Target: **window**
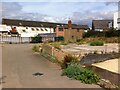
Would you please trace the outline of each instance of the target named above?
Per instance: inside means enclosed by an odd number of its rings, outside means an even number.
[[[47,31],[48,31],[46,28],[44,29]]]
[[[24,32],[26,32],[26,30],[21,30]]]
[[[74,39],[74,36],[72,36],[72,39]]]
[[[32,29],[33,32],[34,30],[34,28],[30,28]]]
[[[41,27],[41,31],[45,31],[42,29]]]
[[[28,27],[25,28],[28,29]]]
[[[79,32],[79,29],[77,29],[77,32]]]
[[[40,31],[38,30],[40,29],[36,28],[37,31]]]
[[[20,25],[22,25],[21,21],[19,24]]]
[[[63,28],[59,28],[59,31],[63,31]]]

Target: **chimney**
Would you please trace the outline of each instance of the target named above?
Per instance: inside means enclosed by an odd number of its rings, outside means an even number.
[[[69,18],[68,23],[68,29],[72,28],[72,22]]]

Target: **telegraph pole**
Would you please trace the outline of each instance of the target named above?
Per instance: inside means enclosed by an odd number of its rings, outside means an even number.
[[[120,35],[118,35],[118,51],[120,54]],[[118,18],[120,18],[120,13],[119,15],[120,11],[120,0],[118,3]],[[120,29],[120,26],[119,28],[120,24],[119,26],[118,24],[118,29]],[[117,22],[118,22],[118,21],[117,20]]]

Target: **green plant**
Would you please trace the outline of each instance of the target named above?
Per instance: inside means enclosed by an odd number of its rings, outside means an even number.
[[[79,80],[84,83],[89,84],[96,83],[100,80],[99,76],[95,74],[92,70],[89,70],[80,66],[79,64],[75,63],[71,63],[70,66],[69,64],[67,68],[63,70],[62,75],[62,76],[66,76],[65,75],[70,78],[74,79]]]
[[[49,54],[46,52],[42,52],[44,53],[40,54],[49,60],[54,63],[59,63],[56,57]]]
[[[34,52],[39,52],[39,48],[41,48],[37,45],[34,45],[32,49]]]
[[[42,37],[38,36],[34,37],[32,37],[31,43],[42,43]]]
[[[65,42],[61,42],[62,45],[67,45],[69,43]]]
[[[70,63],[71,62],[76,62],[77,64],[78,60],[76,57],[75,57],[69,54],[65,56],[63,61],[61,65],[62,69],[67,68],[67,67]]]
[[[55,47],[55,48],[60,50],[61,48],[60,49],[60,44],[58,43],[53,43],[53,47]]]
[[[50,60],[54,63],[58,62],[57,61],[57,58],[54,56],[50,55]]]
[[[103,46],[105,44],[101,41],[94,41],[90,43],[90,46]]]
[[[41,55],[47,58],[48,56],[49,58],[49,54],[46,52],[42,52]]]

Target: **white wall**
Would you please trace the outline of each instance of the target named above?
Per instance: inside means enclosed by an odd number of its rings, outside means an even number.
[[[116,29],[120,29],[120,23],[118,23],[118,18],[120,18],[120,11],[119,13],[117,12],[115,13],[114,14],[114,28]],[[120,21],[120,20],[119,19],[119,21]]]
[[[27,28],[25,27],[19,26],[18,28],[16,25],[16,28],[19,34],[21,34],[21,37],[33,37],[39,34],[52,33],[54,33],[54,29],[52,28],[48,28],[38,27],[27,27],[29,29],[25,29]],[[32,28],[35,30],[33,32]],[[26,32],[23,32],[24,29]],[[38,29],[40,30],[36,30],[36,28]],[[42,28],[43,30],[44,31],[41,30]],[[45,29],[46,29],[46,30],[45,31]]]
[[[0,25],[0,31],[8,31],[7,27],[5,26],[7,25]]]
[[[102,29],[95,29],[95,31],[99,31],[102,32],[104,30]]]
[[[22,26],[13,26],[13,27],[16,27],[16,29],[19,34],[21,34],[21,37],[33,37],[39,34],[54,33],[54,29],[53,28],[44,28],[44,27],[27,27],[27,28]],[[13,29],[11,29],[11,26],[6,26],[6,25],[0,25],[0,31],[8,31],[8,32]],[[34,28],[34,31],[31,29]],[[22,31],[25,30],[25,32]],[[41,29],[43,29],[43,31]],[[36,30],[39,29],[39,30]],[[38,28],[36,29],[36,28]],[[28,28],[28,29],[27,28]]]

